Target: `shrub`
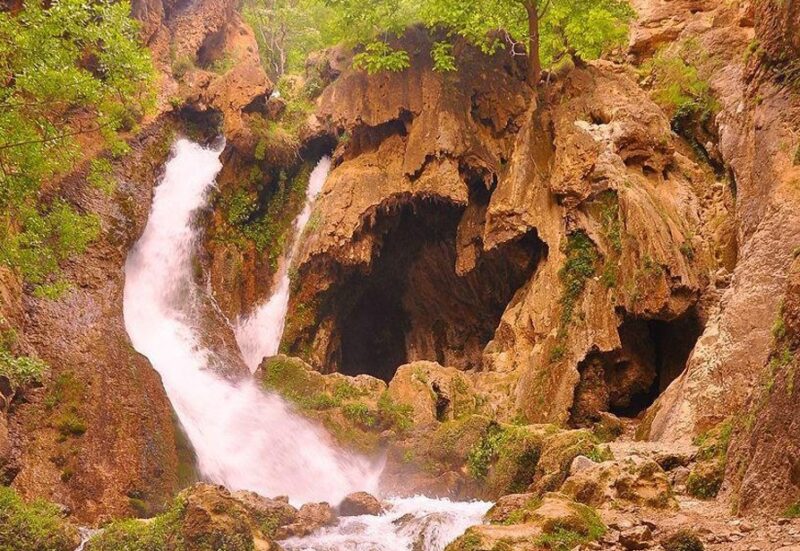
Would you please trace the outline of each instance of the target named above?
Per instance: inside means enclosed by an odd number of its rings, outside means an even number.
[[[388,392],[384,392],[380,397],[378,401],[378,417],[381,423],[389,427],[393,427],[401,432],[405,432],[411,429],[413,422],[413,416],[412,418],[413,409],[410,405],[397,403],[389,396]]]
[[[17,495],[13,489],[6,487],[0,487],[0,551],[73,551],[77,545],[79,540],[77,530],[61,518],[59,511],[56,506],[42,501],[35,501],[31,503],[26,503]]]
[[[47,364],[40,360],[26,356],[15,356],[7,350],[0,348],[0,376],[6,377],[10,382],[13,388],[16,389],[34,383],[40,382],[43,374],[48,368]]]
[[[704,545],[694,532],[688,529],[681,529],[664,539],[661,544],[665,551],[704,551]]]
[[[177,499],[167,511],[148,522],[131,519],[114,521],[105,528],[103,532],[91,539],[87,547],[88,551],[158,551],[168,549],[178,551],[188,551],[185,544],[180,528],[181,519],[185,509],[185,504],[181,499]]]
[[[343,415],[349,420],[366,428],[372,428],[378,424],[378,418],[377,413],[371,410],[366,404],[359,402],[345,404],[342,408]]]

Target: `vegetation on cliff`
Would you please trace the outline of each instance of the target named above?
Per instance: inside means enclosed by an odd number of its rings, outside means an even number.
[[[72,551],[78,543],[79,539],[77,530],[63,519],[57,507],[43,501],[25,502],[10,488],[0,486],[0,551]]]
[[[528,81],[535,85],[541,78],[542,68],[555,64],[568,57],[587,60],[597,58],[614,47],[623,45],[628,35],[627,23],[634,13],[626,0],[502,0],[428,0],[419,3],[402,0],[375,0],[368,2],[353,0],[250,0],[244,14],[256,30],[260,45],[267,51],[269,68],[275,77],[298,68],[300,63],[312,49],[343,42],[360,48],[354,59],[354,65],[371,73],[382,71],[399,71],[409,67],[409,53],[390,44],[388,37],[400,35],[411,24],[421,24],[433,30],[441,30],[448,39],[436,43],[431,51],[434,67],[442,72],[456,70],[451,38],[460,37],[477,46],[487,55],[506,47],[516,56],[530,55]]]
[[[153,72],[148,52],[138,43],[136,23],[129,17],[130,5],[126,2],[104,2],[86,3],[75,0],[59,0],[53,3],[27,2],[19,13],[0,12],[0,175],[0,261],[18,271],[25,281],[38,286],[42,296],[55,296],[66,287],[57,277],[60,262],[82,252],[100,233],[99,219],[95,214],[82,212],[41,186],[56,176],[66,174],[80,160],[84,141],[104,141],[111,155],[125,154],[127,146],[118,136],[118,132],[132,129],[149,105],[149,89]],[[93,165],[89,180],[100,188],[109,190],[107,163],[99,162]]]

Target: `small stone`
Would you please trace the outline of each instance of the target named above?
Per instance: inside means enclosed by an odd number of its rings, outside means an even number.
[[[610,527],[616,530],[621,531],[630,529],[634,527],[634,523],[627,519],[620,519],[622,520],[615,521],[609,524]]]
[[[630,551],[642,550],[650,547],[652,540],[652,532],[650,528],[644,525],[640,525],[624,531],[620,535],[620,542],[624,548]]]
[[[740,530],[744,533],[748,533],[753,531],[754,529],[754,525],[748,521],[744,520],[742,520],[739,524],[738,526]]]
[[[570,474],[572,475],[577,473],[583,471],[593,468],[598,463],[596,463],[587,457],[581,455],[577,455],[573,460],[570,469]]]
[[[791,519],[787,518],[778,518],[777,521],[778,525],[782,525],[781,526],[789,524],[791,521]]]

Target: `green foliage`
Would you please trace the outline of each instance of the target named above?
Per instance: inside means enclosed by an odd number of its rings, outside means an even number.
[[[569,551],[579,545],[600,539],[605,533],[607,529],[596,512],[588,506],[578,503],[571,503],[567,505],[572,509],[572,516],[546,523],[543,527],[543,534],[535,539],[535,543],[545,548],[555,551]]]
[[[400,432],[405,432],[411,429],[413,424],[413,416],[412,418],[413,409],[410,405],[397,403],[389,396],[388,392],[384,392],[380,397],[378,401],[378,415],[379,419],[383,425],[394,428]]]
[[[788,518],[800,518],[800,502],[796,502],[788,507],[783,513],[783,517]]]
[[[77,530],[62,519],[57,506],[41,501],[25,502],[17,495],[13,489],[6,487],[0,487],[0,551],[71,551],[76,547]]]
[[[195,69],[195,60],[187,56],[182,56],[173,60],[171,66],[173,77],[178,80],[182,80],[189,72]]]
[[[255,30],[263,58],[267,60],[268,72],[274,77],[301,70],[306,57],[311,51],[342,42],[360,49],[354,60],[355,65],[371,73],[382,71],[401,71],[409,66],[409,53],[389,46],[391,37],[401,35],[410,24],[421,23],[431,29],[443,29],[450,37],[461,36],[488,55],[506,46],[518,53],[525,51],[530,40],[526,0],[428,0],[417,2],[409,0],[373,0],[366,2],[359,0],[249,0],[244,9],[245,17]],[[539,2],[542,63],[547,67],[568,55],[588,60],[596,58],[612,48],[623,45],[627,39],[628,23],[634,13],[626,0],[553,0],[548,2]],[[448,42],[436,42],[431,51],[435,69],[450,72],[455,69],[452,47]]]
[[[634,13],[627,1],[611,0],[553,0],[549,2],[529,2],[521,0],[428,0],[420,4],[420,19],[430,27],[442,28],[449,32],[460,36],[481,48],[484,53],[490,54],[503,47],[513,48],[516,52],[525,51],[530,39],[526,3],[539,11],[540,52],[542,65],[546,67],[556,63],[566,55],[572,55],[586,60],[595,59],[610,49],[624,44],[628,34],[628,23]]]
[[[541,437],[532,433],[525,427],[491,423],[480,439],[470,450],[467,457],[467,469],[471,476],[478,480],[485,480],[490,489],[499,494],[523,492],[533,481],[541,454],[542,446]]]
[[[559,272],[559,278],[562,284],[562,294],[560,299],[561,309],[561,314],[559,322],[558,341],[550,352],[550,361],[553,362],[561,360],[566,350],[566,339],[569,326],[572,322],[576,305],[583,293],[588,279],[594,275],[600,256],[594,244],[585,232],[578,231],[570,234],[564,247],[564,253],[566,257],[564,265]]]
[[[497,458],[498,452],[503,440],[504,432],[500,426],[496,424],[491,424],[481,439],[470,451],[467,458],[467,467],[470,475],[479,480],[485,479],[491,465]]]
[[[37,359],[26,356],[15,356],[8,351],[0,347],[0,376],[8,378],[11,383],[12,387],[17,388],[41,381],[41,377],[48,368],[47,364]]]
[[[62,438],[65,439],[70,436],[81,436],[86,432],[87,426],[84,420],[74,411],[67,411],[55,417],[53,424],[55,428],[58,430]]]
[[[94,134],[105,141],[112,155],[125,152],[127,145],[117,137],[117,131],[129,130],[152,102],[148,90],[154,73],[146,50],[137,42],[138,28],[129,15],[129,2],[58,0],[54,2],[26,2],[20,13],[0,12],[0,70],[4,84],[0,89],[0,245],[0,262],[18,270],[28,283],[40,284],[57,271],[59,262],[82,251],[100,233],[97,216],[80,214],[65,202],[57,200],[48,206],[39,204],[39,190],[42,183],[70,170],[81,153],[75,137],[82,134]]]
[[[572,320],[577,302],[585,289],[586,281],[594,275],[599,257],[597,250],[590,238],[582,231],[569,234],[564,251],[566,257],[565,264],[558,273],[563,287],[562,296],[560,300],[562,307],[561,320],[561,327],[564,331]]]
[[[78,437],[84,434],[88,428],[80,412],[82,406],[85,399],[86,390],[85,386],[72,371],[64,371],[57,376],[53,382],[49,392],[45,399],[45,405],[52,413],[51,424],[59,433],[59,440],[64,441],[71,437]]]
[[[698,68],[687,61],[688,56],[684,50],[676,53],[663,49],[641,67],[641,74],[651,83],[654,100],[671,116],[673,129],[680,134],[686,136],[690,130],[691,123],[706,125],[719,110],[719,105],[712,95],[709,83],[700,74]]]
[[[686,485],[688,494],[704,499],[709,499],[715,497],[722,485],[727,461],[727,452],[733,432],[733,423],[728,420],[721,423],[709,431],[697,437],[694,442],[699,448],[697,457],[699,461],[688,477]]]
[[[241,189],[220,197],[220,206],[227,224],[225,231],[217,238],[245,247],[247,243],[252,243],[258,252],[267,252],[273,269],[277,269],[277,264],[283,253],[293,227],[292,222],[302,208],[311,168],[307,165],[294,177],[288,180],[283,173],[276,186],[259,197],[255,192]]]
[[[105,158],[98,158],[91,161],[89,172],[87,178],[88,182],[94,187],[103,191],[108,194],[114,193],[116,186],[116,182],[113,175],[113,168],[110,160]]]
[[[114,521],[110,524],[99,534],[92,539],[90,545],[91,551],[188,551],[181,529],[181,521],[186,505],[179,497],[170,507],[167,511],[148,522],[131,519]]]
[[[441,72],[448,72],[457,70],[453,53],[453,45],[447,42],[435,42],[431,49],[431,56],[434,63],[434,70]]]
[[[692,530],[683,528],[677,531],[664,539],[661,544],[665,551],[704,551],[704,546],[702,542]]]
[[[393,72],[398,72],[410,67],[410,60],[408,52],[391,48],[386,42],[376,41],[366,45],[363,52],[356,54],[353,59],[353,67],[364,70],[369,74],[373,74],[384,71]]]
[[[366,428],[371,428],[377,426],[379,420],[377,413],[369,408],[366,404],[359,402],[345,404],[342,408],[342,412],[345,418]]]

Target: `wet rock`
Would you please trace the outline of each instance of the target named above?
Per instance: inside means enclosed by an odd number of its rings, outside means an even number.
[[[379,515],[385,510],[377,498],[366,492],[356,492],[345,497],[338,507],[339,516]]]
[[[606,529],[599,517],[591,508],[573,501],[561,494],[549,493],[540,499],[530,495],[522,494],[503,497],[487,516],[492,524],[472,527],[460,538],[447,547],[447,551],[487,551],[499,548],[494,546],[502,542],[503,548],[513,551],[529,551],[538,537],[555,533],[572,532],[588,542],[597,540],[605,533]]]
[[[236,498],[224,487],[201,483],[184,490],[175,502],[163,515],[149,521],[128,521],[113,522],[87,543],[86,551],[117,551],[121,549],[145,549],[166,541],[181,541],[186,549],[227,549],[231,551],[280,551],[279,547],[264,529],[274,520],[266,514],[275,504],[286,505],[276,501],[257,498],[254,494],[240,493]],[[132,522],[139,526],[130,526]]]
[[[275,537],[279,540],[291,537],[302,537],[310,534],[322,527],[335,525],[337,521],[336,513],[327,502],[305,504],[300,508],[293,523],[277,528]]]

